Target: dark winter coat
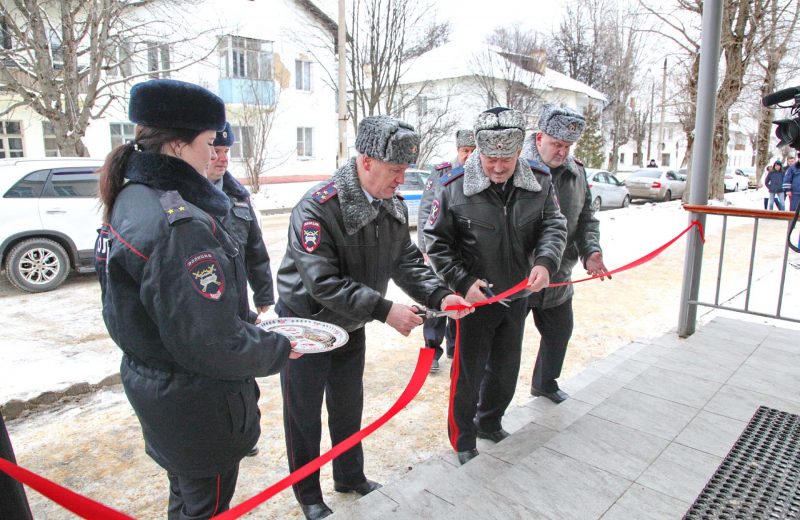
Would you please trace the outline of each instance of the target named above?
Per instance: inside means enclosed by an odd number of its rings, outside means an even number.
[[[794,195],[800,195],[800,167],[798,167],[798,162],[789,167],[784,175],[782,187],[784,191],[792,193]]]
[[[772,194],[777,194],[783,192],[784,174],[783,170],[777,170],[777,171],[773,169],[768,172],[766,179],[764,183],[768,190]]]
[[[442,177],[441,188],[437,194],[424,230],[429,260],[439,276],[456,292],[465,295],[477,279],[488,279],[497,294],[528,278],[533,265],[544,265],[554,275],[561,260],[566,238],[566,223],[558,208],[549,174],[543,166],[534,172],[526,161],[519,159],[514,174],[507,183],[505,196],[501,196],[483,172],[478,153],[473,153],[463,167],[454,168],[450,176]]]
[[[256,307],[270,306],[275,303],[272,277],[270,265],[270,260],[259,223],[260,219],[250,202],[250,194],[227,170],[222,179],[222,190],[229,197],[231,204],[231,210],[222,220],[225,229],[233,236],[244,255],[244,259],[247,272],[247,278],[253,291],[253,301]]]
[[[417,244],[421,252],[425,253],[427,251],[424,234],[424,227],[430,213],[431,205],[434,199],[436,191],[440,185],[439,180],[452,171],[454,167],[459,165],[457,161],[447,162],[439,164],[432,168],[423,193],[421,197],[418,213],[417,234]]]
[[[124,353],[121,368],[122,385],[141,424],[147,453],[168,472],[194,478],[211,476],[231,469],[252,448],[259,436],[258,388],[253,378],[277,373],[288,358],[290,344],[286,339],[247,322],[248,308],[244,262],[235,242],[224,230],[218,221],[229,211],[228,198],[185,162],[167,155],[133,152],[125,174],[129,181],[115,200],[109,223],[102,226],[96,247],[96,265],[101,284],[104,321],[112,338]]]
[[[417,302],[432,308],[439,308],[442,298],[451,293],[425,264],[419,250],[410,239],[407,222],[408,212],[404,202],[396,196],[382,201],[379,210],[372,206],[358,181],[355,159],[351,160],[335,173],[330,183],[322,184],[306,193],[292,212],[286,253],[277,276],[279,305],[285,305],[292,315],[332,323],[352,332],[374,319],[385,321],[392,304],[385,296],[390,279]]]
[[[591,205],[591,193],[586,178],[584,167],[575,160],[573,156],[569,156],[563,166],[551,170],[553,184],[561,211],[567,221],[567,242],[557,274],[551,278],[551,283],[570,282],[572,270],[579,260],[585,264],[586,259],[594,252],[601,252],[600,241],[599,222],[595,217]],[[574,295],[572,284],[558,287],[544,289],[529,298],[529,306],[536,308],[551,308],[562,304]],[[541,162],[541,158],[534,143],[531,139],[526,145],[523,155],[532,161]]]

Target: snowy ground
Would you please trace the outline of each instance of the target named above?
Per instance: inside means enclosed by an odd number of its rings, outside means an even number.
[[[65,398],[55,404],[28,411],[8,425],[21,465],[139,518],[163,518],[166,501],[165,474],[143,452],[140,429],[118,384],[83,396]],[[4,280],[0,282],[0,300],[5,310],[0,319],[5,338],[0,347],[0,405],[14,399],[25,401],[44,392],[64,391],[77,383],[97,383],[117,372],[120,354],[107,337],[100,315],[98,287],[92,275],[74,276],[58,291],[35,295],[18,293]],[[684,256],[683,239],[652,262],[609,280],[588,282],[577,287],[575,301],[576,323],[562,378],[567,379],[591,363],[634,339],[660,335],[676,327]],[[380,481],[392,480],[432,454],[447,451],[446,420],[449,363],[445,362],[441,373],[431,376],[417,399],[393,421],[365,441],[367,476]],[[687,226],[687,216],[677,201],[665,204],[636,203],[629,208],[598,213],[607,265],[612,268],[628,263],[667,241]],[[367,329],[368,351],[365,381],[365,425],[388,409],[405,386],[422,342],[419,328],[407,339],[381,323],[370,324]],[[248,498],[286,474],[279,389],[277,378],[260,379],[262,423],[261,455],[243,462],[234,503]],[[763,221],[760,228],[751,309],[774,314],[786,224]],[[747,274],[752,226],[747,219],[728,219],[728,248],[723,269],[720,300],[740,301]],[[721,218],[709,217],[700,300],[714,300]],[[530,377],[539,339],[530,319],[527,324],[516,403],[527,402]],[[264,217],[264,230],[275,272],[286,243],[286,214]],[[290,492],[284,492],[257,510],[257,518],[301,518]],[[800,320],[800,270],[788,267],[783,313]],[[73,517],[34,492],[28,492],[36,518],[60,519]],[[334,509],[355,497],[333,493],[328,466],[322,472],[326,500]],[[752,191],[729,196],[737,206],[759,207],[760,201]],[[404,302],[408,299],[392,286],[389,297]],[[736,319],[766,321],[762,318],[732,314]],[[701,308],[701,320],[711,319],[708,310]],[[46,403],[58,397],[57,392],[40,399]]]

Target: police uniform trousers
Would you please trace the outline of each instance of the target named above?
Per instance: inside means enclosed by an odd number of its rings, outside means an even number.
[[[332,445],[336,445],[361,429],[363,405],[363,376],[365,361],[365,332],[363,327],[349,333],[349,341],[343,346],[328,353],[308,354],[296,359],[289,359],[280,373],[286,445],[290,472],[294,471],[319,456],[321,436],[321,407],[324,394],[328,413],[328,424]],[[365,482],[363,450],[361,442],[332,461],[334,481],[348,485],[356,485]],[[321,502],[323,498],[319,480],[319,470],[292,486],[296,497],[301,504],[312,504]]]
[[[0,519],[29,520],[32,516],[24,489],[21,483],[9,476],[4,472],[0,472]],[[0,414],[0,457],[12,463],[16,463],[13,448],[1,412]]]
[[[459,362],[451,368],[458,371],[452,406],[452,412],[457,432],[453,432],[453,424],[448,420],[448,428],[451,439],[456,433],[456,450],[463,451],[475,448],[477,431],[492,432],[500,430],[502,418],[513,397],[519,372],[524,322],[527,311],[527,302],[523,299],[512,302],[509,308],[496,304],[477,308],[474,312],[460,320]]]
[[[455,320],[451,319],[446,316],[441,316],[436,318],[426,319],[423,325],[423,336],[427,347],[435,349],[434,359],[439,360],[444,352],[441,346],[444,339],[446,342],[446,348],[447,356],[453,358],[455,343]]]
[[[555,307],[545,309],[536,307],[532,308],[534,322],[541,336],[540,344],[532,378],[532,387],[544,392],[554,392],[560,389],[556,380],[560,375],[567,348],[573,329],[573,318],[572,297],[565,302]]]
[[[168,473],[170,488],[168,511],[168,520],[195,520],[208,519],[220,513],[228,510],[235,490],[238,475],[239,463],[226,472],[206,478],[190,478]]]

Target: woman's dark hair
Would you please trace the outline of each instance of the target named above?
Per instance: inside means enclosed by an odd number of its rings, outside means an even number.
[[[104,221],[109,222],[115,200],[124,185],[128,162],[131,154],[140,152],[161,153],[162,145],[175,141],[189,144],[204,131],[199,130],[156,128],[137,125],[135,131],[135,140],[119,146],[112,150],[107,156],[103,165],[98,171],[100,175],[99,180],[98,193],[104,208]]]

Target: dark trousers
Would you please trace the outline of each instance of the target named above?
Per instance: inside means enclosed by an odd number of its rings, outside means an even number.
[[[363,405],[363,376],[365,360],[365,331],[361,328],[349,333],[349,340],[347,344],[331,352],[305,355],[297,359],[288,361],[281,372],[285,437],[290,471],[294,471],[319,456],[321,436],[321,407],[324,394],[328,413],[328,424],[332,445],[336,445],[361,429]],[[363,469],[364,462],[362,445],[360,443],[333,460],[333,477],[336,482],[351,485],[360,484],[366,480]],[[319,470],[311,475],[293,486],[296,498],[302,504],[314,504],[323,500],[319,479]]]
[[[560,375],[567,348],[573,329],[573,320],[572,297],[562,304],[555,307],[545,309],[539,308],[532,308],[534,321],[541,337],[540,344],[532,379],[532,387],[545,392],[553,392],[559,389],[556,380]]]
[[[27,520],[32,518],[27,499],[23,486],[17,481],[0,470],[0,519]],[[1,413],[0,415],[0,457],[8,461],[16,464],[13,448]]]
[[[446,340],[446,350],[448,358],[453,356],[455,345],[455,321],[445,316],[436,318],[428,319],[423,323],[423,336],[425,341],[425,345],[435,349],[434,356],[436,360],[440,359],[443,353],[442,344],[443,340]]]
[[[460,320],[460,342],[457,362],[453,365],[451,376],[457,379],[451,410],[452,415],[447,424],[451,440],[455,436],[456,450],[463,451],[475,448],[477,431],[493,432],[501,429],[502,418],[513,397],[519,372],[524,321],[527,310],[527,300],[514,301],[509,309],[499,305],[479,307],[475,312]]]
[[[235,490],[239,467],[238,463],[234,468],[224,473],[210,477],[202,478],[190,478],[168,473],[170,488],[168,511],[168,520],[194,520],[209,519],[215,515],[228,510]]]

